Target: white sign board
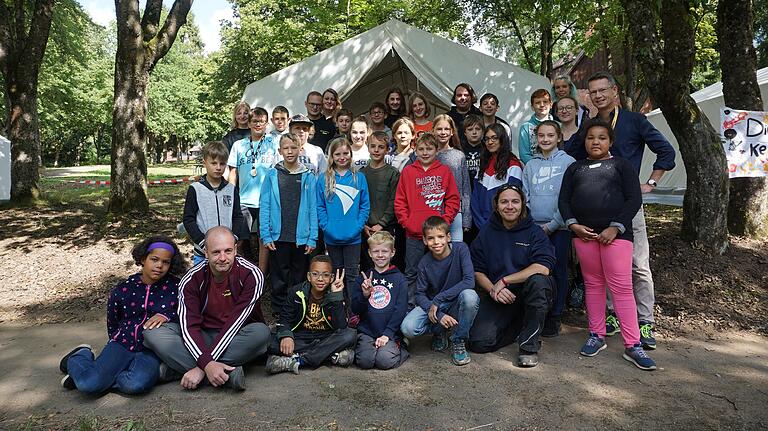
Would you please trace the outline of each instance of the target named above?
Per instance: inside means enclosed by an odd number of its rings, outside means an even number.
[[[727,159],[730,178],[743,177],[763,177],[768,176],[768,112],[744,111],[722,107],[721,112],[721,138]]]
[[[11,184],[11,145],[9,140],[0,135],[0,202],[6,202],[10,200]]]

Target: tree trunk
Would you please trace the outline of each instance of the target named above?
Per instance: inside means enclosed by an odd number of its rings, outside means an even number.
[[[551,23],[547,22],[542,24],[541,29],[540,52],[540,74],[551,79],[550,73],[551,74],[553,67],[552,54],[550,45],[553,35],[552,27]]]
[[[37,106],[37,93],[39,70],[47,44],[53,12],[53,0],[37,0],[33,6],[31,21],[26,20],[26,2],[16,1],[10,7],[7,2],[0,2],[0,71],[4,76],[6,100],[6,134],[11,143],[11,199],[15,201],[34,199],[39,196],[39,183],[41,163],[41,150]]]
[[[763,104],[756,76],[757,59],[753,43],[754,35],[753,26],[754,14],[751,0],[733,0],[728,2],[719,2],[717,10],[717,21],[716,30],[718,35],[724,99],[725,105],[733,109],[759,111],[763,111]],[[728,229],[732,234],[754,237],[763,237],[768,235],[768,183],[765,177],[757,178],[734,178],[730,180],[730,198],[728,206]]]
[[[729,244],[726,227],[726,204],[728,200],[728,186],[725,155],[718,135],[690,96],[690,82],[695,58],[694,34],[695,30],[690,12],[690,2],[685,0],[664,0],[660,11],[664,46],[663,53],[655,25],[659,18],[652,11],[652,4],[644,0],[622,0],[635,42],[637,59],[652,97],[659,105],[678,142],[687,173],[687,188],[684,199],[681,236],[698,248],[723,253]]]
[[[115,0],[118,38],[115,67],[110,203],[108,211],[119,214],[133,211],[146,212],[150,208],[147,193],[147,163],[145,150],[146,138],[147,89],[151,70],[168,51],[175,40],[178,30],[186,21],[193,0],[176,0],[173,5],[161,29],[158,29],[162,6],[162,0],[147,0],[143,17],[139,20],[139,1]]]

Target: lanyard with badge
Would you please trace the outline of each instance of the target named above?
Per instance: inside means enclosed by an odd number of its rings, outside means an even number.
[[[263,141],[265,137],[263,136],[259,141],[255,151],[253,147],[253,140],[250,141],[251,153],[253,154],[253,158],[252,167],[250,173],[251,177],[256,177],[258,173],[256,167],[256,162],[260,156],[260,152]]]

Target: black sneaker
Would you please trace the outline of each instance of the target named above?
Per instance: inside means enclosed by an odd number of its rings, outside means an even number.
[[[82,349],[87,349],[91,352],[91,356],[93,359],[92,347],[88,344],[81,344],[74,348],[61,359],[59,367],[61,372],[65,374],[68,374],[67,366],[67,362],[70,357]]]
[[[620,332],[620,323],[618,319],[614,313],[609,313],[606,318],[606,336],[612,336]]]
[[[540,336],[549,338],[558,336],[560,332],[561,326],[560,317],[548,317],[545,321],[543,330]]]
[[[656,340],[654,334],[654,327],[653,323],[641,321],[639,322],[640,336],[640,341],[642,345],[643,349],[650,350],[655,350],[657,346]]]
[[[355,352],[354,348],[348,348],[336,353],[331,356],[331,363],[336,366],[343,367],[347,367],[354,362]]]
[[[244,391],[246,388],[245,378],[243,368],[242,366],[238,366],[233,370],[228,373],[229,377],[224,386],[231,388],[237,391]]]
[[[532,368],[538,365],[539,361],[537,353],[533,352],[528,352],[520,349],[518,357],[518,366],[524,368]]]
[[[66,389],[71,390],[76,389],[76,386],[74,381],[69,374],[66,374],[61,380],[61,386]]]

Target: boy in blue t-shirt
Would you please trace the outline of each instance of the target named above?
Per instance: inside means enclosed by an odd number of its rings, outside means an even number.
[[[389,232],[380,231],[372,234],[367,241],[369,247],[368,253],[373,263],[374,270],[357,278],[356,286],[350,290],[352,312],[359,316],[357,343],[355,354],[356,363],[360,368],[367,369],[375,368],[384,370],[397,367],[407,359],[409,354],[401,344],[402,338],[400,327],[407,312],[408,285],[405,277],[391,262],[395,252],[395,239]]]
[[[279,161],[279,157],[277,145],[266,131],[268,120],[268,113],[264,108],[256,107],[249,112],[249,125],[251,132],[249,136],[233,144],[227,164],[230,168],[228,181],[239,186],[241,209],[251,233],[251,245],[244,250],[245,257],[258,262],[259,269],[267,274],[268,252],[259,237],[259,201],[262,184],[270,169]],[[254,249],[258,249],[257,255],[250,251]]]
[[[471,359],[465,347],[470,331],[479,307],[479,297],[474,289],[474,271],[468,247],[462,242],[451,242],[450,227],[442,217],[432,215],[422,224],[423,240],[429,251],[419,262],[415,297],[417,305],[405,318],[401,326],[401,330],[405,337],[411,338],[422,335],[429,330],[433,333],[432,349],[436,351],[446,350],[448,346],[447,330],[453,330],[451,341],[453,347],[452,360],[455,365],[464,365],[469,363]]]

